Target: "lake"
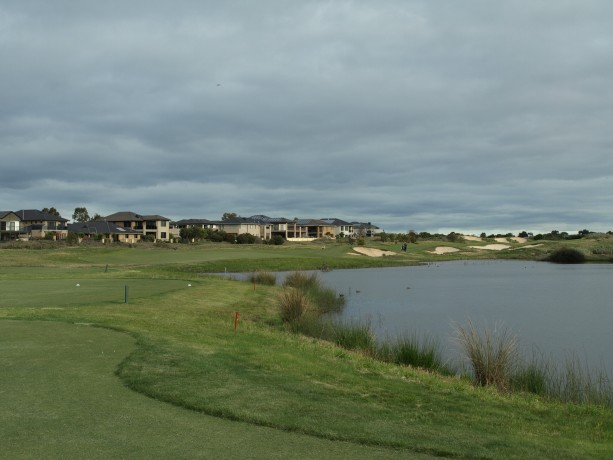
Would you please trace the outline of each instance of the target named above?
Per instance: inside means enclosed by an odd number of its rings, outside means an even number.
[[[530,356],[535,351],[562,364],[568,357],[576,357],[593,370],[604,369],[609,375],[613,374],[613,264],[564,265],[526,261],[453,261],[411,267],[341,270],[319,273],[320,280],[345,296],[347,303],[341,318],[345,320],[369,321],[378,338],[383,339],[414,332],[439,339],[444,357],[457,362],[459,355],[455,342],[454,322],[466,326],[470,319],[476,326],[505,327],[518,337],[523,352]]]

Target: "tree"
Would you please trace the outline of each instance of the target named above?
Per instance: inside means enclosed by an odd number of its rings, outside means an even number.
[[[99,215],[101,214],[95,213],[92,219],[92,220],[96,221],[97,220],[103,220],[103,216]]]
[[[72,216],[73,220],[77,222],[86,222],[90,220],[90,218],[86,207],[76,207]]]
[[[180,236],[183,240],[192,241],[197,241],[201,240],[205,238],[207,234],[204,228],[198,227],[188,227],[180,230]]]
[[[42,211],[44,213],[50,214],[55,216],[60,217],[60,214],[55,207],[50,207],[52,208],[43,208]]]
[[[238,217],[237,213],[231,212],[225,212],[222,216],[222,220],[226,220]]]

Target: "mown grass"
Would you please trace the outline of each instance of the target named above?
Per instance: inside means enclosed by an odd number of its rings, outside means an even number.
[[[367,353],[349,351],[328,342],[289,333],[283,328],[275,298],[280,288],[241,282],[197,275],[203,255],[197,250],[198,256],[187,256],[194,263],[185,272],[186,261],[148,266],[137,254],[134,260],[121,264],[117,261],[129,256],[115,254],[114,277],[138,274],[156,279],[175,279],[186,283],[185,288],[160,291],[152,295],[132,296],[129,304],[108,302],[103,298],[86,306],[60,304],[61,292],[56,292],[57,303],[34,285],[26,296],[31,304],[0,307],[0,317],[9,318],[54,320],[73,323],[86,322],[129,331],[137,340],[137,348],[120,366],[118,374],[126,386],[153,398],[206,414],[336,441],[342,440],[361,446],[388,446],[382,455],[423,455],[481,458],[534,457],[590,458],[607,457],[613,453],[613,412],[599,405],[563,404],[530,394],[503,394],[488,387],[478,389],[467,380],[380,361]],[[74,259],[61,263],[46,255],[36,272],[45,281],[50,272],[74,263]],[[105,268],[104,256],[80,253],[78,267]],[[0,279],[32,278],[29,268],[15,264],[9,276],[7,269],[0,272]],[[240,313],[238,327],[233,329],[235,311]],[[11,293],[11,283],[6,283],[3,293]],[[309,450],[296,450],[304,457],[309,457]],[[279,253],[271,251],[270,256],[276,259]],[[169,262],[164,254],[158,260]]]

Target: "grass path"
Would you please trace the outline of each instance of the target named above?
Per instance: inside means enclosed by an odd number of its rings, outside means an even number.
[[[114,374],[117,365],[135,349],[134,341],[129,335],[101,328],[55,322],[1,320],[0,325],[0,436],[3,458],[20,459],[86,458],[90,459],[127,458],[131,459],[233,458],[289,459],[294,458],[349,458],[354,459],[407,458],[406,452],[331,441],[212,417],[156,401],[127,389]],[[410,458],[429,458],[412,454]]]

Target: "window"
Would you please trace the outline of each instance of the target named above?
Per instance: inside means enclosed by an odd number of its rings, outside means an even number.
[[[162,239],[165,239],[166,237],[166,232],[161,232],[161,234],[160,234]]]

